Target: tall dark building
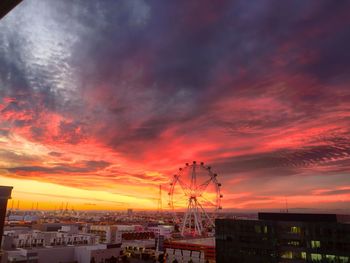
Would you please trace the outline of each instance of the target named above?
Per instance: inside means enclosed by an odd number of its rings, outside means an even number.
[[[0,3],[0,19],[2,18],[16,6],[23,0],[1,0]]]
[[[4,224],[6,213],[8,199],[12,198],[11,197],[11,194],[13,187],[4,186],[0,186],[0,249],[1,249],[2,237],[3,236]],[[0,263],[2,259],[2,254],[1,250],[0,251]]]
[[[216,220],[216,259],[218,263],[248,263],[313,262],[346,263],[350,263],[350,217],[331,214],[306,214],[284,213],[259,213],[259,220],[225,219],[220,219]]]

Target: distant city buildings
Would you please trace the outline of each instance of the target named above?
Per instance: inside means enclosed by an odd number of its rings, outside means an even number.
[[[224,219],[220,219],[216,220],[216,256],[217,262],[224,263],[253,263],[257,262],[261,263],[288,262],[315,262],[346,263],[350,263],[350,218],[345,216],[338,216],[334,214],[303,214],[281,213],[259,213],[258,220]]]
[[[133,209],[128,209],[127,211],[127,215],[128,217],[132,217],[133,215]]]

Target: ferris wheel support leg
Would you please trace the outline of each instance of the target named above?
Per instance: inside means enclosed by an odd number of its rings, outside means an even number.
[[[194,217],[195,229],[197,229],[198,236],[199,235],[203,234],[202,233],[202,227],[200,225],[199,216],[200,216],[198,212],[198,208],[197,203],[196,201],[193,201],[197,204],[194,207]]]
[[[199,216],[199,222],[200,228],[203,232],[204,227],[203,229],[202,217],[201,213],[198,208],[198,205],[197,207],[197,213]]]
[[[205,216],[213,227],[215,227],[215,225],[211,218],[209,216],[204,209],[200,203],[198,203]]]
[[[184,234],[188,218],[190,209],[190,205],[192,204],[189,203],[186,213],[185,213],[182,225],[181,231],[181,235],[184,236]]]

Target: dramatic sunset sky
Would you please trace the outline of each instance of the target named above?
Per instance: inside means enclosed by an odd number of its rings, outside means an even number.
[[[290,208],[348,209],[350,205],[350,1],[272,1],[142,0],[99,1],[91,0],[25,0],[0,21],[0,185],[13,185],[14,208],[20,199],[20,209],[29,208],[38,201],[40,208],[54,208],[65,202],[77,209],[157,209],[158,185],[163,184],[163,205],[167,203],[167,187],[172,176],[185,162],[202,161],[212,166],[223,186],[223,208],[243,209],[284,208],[286,198]]]

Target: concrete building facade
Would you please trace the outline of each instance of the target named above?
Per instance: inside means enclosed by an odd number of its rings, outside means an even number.
[[[113,259],[117,259],[120,255],[120,246],[117,247],[113,246],[109,246],[105,244],[98,244],[100,245],[80,246],[70,246],[48,247],[25,249],[19,249],[11,251],[6,251],[5,256],[7,257],[7,261],[3,261],[10,263],[14,262],[19,263],[74,263],[89,263],[93,262],[100,263],[104,263],[113,262]]]
[[[71,231],[70,227],[66,227],[56,232],[45,232],[37,230],[20,230],[22,229],[5,231],[3,237],[3,249],[8,250],[19,248],[31,248],[51,246],[52,247],[70,245],[93,245],[99,243],[99,237],[95,235],[91,234],[79,233],[76,231]]]

